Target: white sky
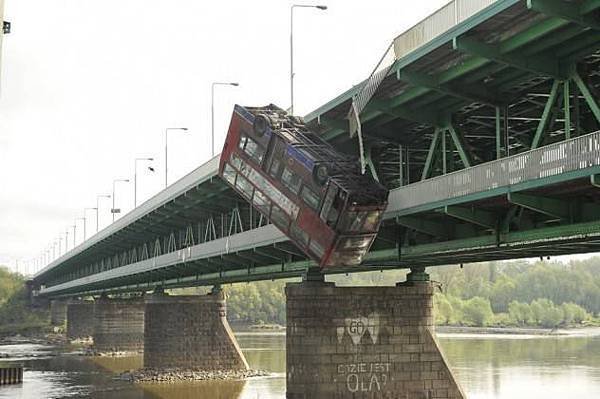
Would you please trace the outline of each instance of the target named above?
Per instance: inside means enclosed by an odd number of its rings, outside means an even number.
[[[159,191],[164,186],[164,127],[187,126],[190,133],[169,132],[169,179],[171,183],[210,158],[210,87],[212,81],[239,81],[240,87],[218,87],[216,94],[216,148],[219,153],[234,103],[262,105],[272,102],[285,108],[289,107],[289,8],[292,2],[279,0],[234,1],[162,0],[5,0],[5,19],[12,22],[12,33],[4,37],[0,97],[0,264],[15,264],[36,257],[83,214],[83,208],[96,206],[96,194],[112,192],[112,178],[133,178],[133,159],[137,156],[154,156],[156,173],[144,173],[140,166],[138,177],[138,203]],[[447,0],[424,0],[417,2],[377,0],[362,1],[320,0],[329,10],[297,9],[294,16],[295,28],[296,114],[305,114],[366,78],[393,37],[443,5]],[[133,183],[117,185],[117,206],[128,212],[133,204]],[[101,199],[100,229],[110,223],[110,201]],[[94,212],[88,212],[88,237],[95,229]],[[78,243],[82,237],[82,223],[78,222]]]

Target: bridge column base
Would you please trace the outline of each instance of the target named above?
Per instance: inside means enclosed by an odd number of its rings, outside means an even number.
[[[101,353],[120,352],[139,352],[143,351],[144,343],[144,318],[145,308],[144,301],[139,299],[115,299],[101,298],[95,302],[94,311],[94,330],[93,334],[94,344],[94,350]]]
[[[50,301],[50,317],[51,325],[56,326],[64,326],[67,316],[67,300],[56,299]]]
[[[183,296],[153,295],[146,299],[144,367],[149,368],[181,368],[211,370],[248,370],[248,365],[244,356],[239,347],[226,319],[226,304],[223,292],[219,291],[205,296]]]
[[[457,383],[437,343],[433,328],[433,285],[428,282],[416,282],[402,283],[395,287],[337,287],[332,283],[303,282],[290,284],[286,286],[287,306],[286,354],[287,358],[287,399],[351,398],[464,399],[465,395]]]
[[[85,339],[94,336],[94,304],[92,301],[72,300],[67,303],[67,338],[72,339]]]

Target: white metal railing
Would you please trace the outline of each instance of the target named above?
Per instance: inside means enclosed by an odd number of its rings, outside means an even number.
[[[396,59],[400,59],[454,27],[497,1],[498,0],[454,0],[395,38],[393,42]]]
[[[468,168],[415,183],[393,190],[390,195],[390,208],[387,212],[394,212],[440,201],[491,190],[574,171],[600,166],[600,130],[586,135],[553,144],[505,158]]]
[[[395,38],[390,44],[372,72],[358,92],[353,96],[353,104],[348,114],[350,136],[353,137],[359,130],[360,121],[359,116],[370,100],[396,60],[398,60],[414,51],[499,0],[453,0],[446,5]]]

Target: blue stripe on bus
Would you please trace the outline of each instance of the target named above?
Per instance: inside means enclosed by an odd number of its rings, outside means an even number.
[[[236,112],[245,119],[251,124],[252,124],[255,118],[253,114],[248,111],[242,106],[236,104],[235,107],[234,106]]]
[[[242,106],[241,106],[237,104],[234,107],[234,111],[238,113],[241,117],[251,124],[255,123],[254,122],[255,116],[247,110]],[[265,133],[266,137],[270,137],[272,133],[272,131],[270,127],[268,127],[266,132]]]
[[[307,157],[304,153],[290,145],[289,146],[288,144],[286,154],[292,157],[302,164],[311,172],[314,166],[314,161]]]

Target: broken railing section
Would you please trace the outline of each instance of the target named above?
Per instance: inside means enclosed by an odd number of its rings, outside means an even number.
[[[175,230],[165,236],[157,236],[152,240],[118,252],[75,270],[49,282],[47,287],[76,279],[163,255],[196,245],[226,237],[269,224],[268,220],[262,215],[250,207],[241,205],[234,208],[229,213],[213,214],[194,223],[189,223],[185,229]]]

